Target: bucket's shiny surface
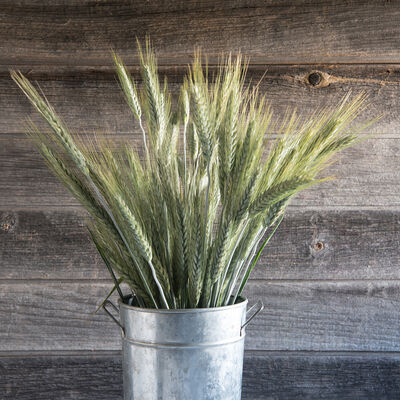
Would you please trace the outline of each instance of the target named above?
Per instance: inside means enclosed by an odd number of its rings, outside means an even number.
[[[241,390],[245,331],[241,328],[245,322],[247,299],[241,299],[239,303],[230,306],[206,309],[168,310],[156,310],[133,307],[120,302],[120,320],[124,329],[123,342],[124,400],[241,400]]]

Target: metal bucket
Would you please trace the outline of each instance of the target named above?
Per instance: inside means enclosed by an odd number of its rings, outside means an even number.
[[[131,306],[119,301],[120,322],[106,309],[109,304],[118,312],[117,308],[108,300],[104,305],[104,309],[122,329],[123,347],[124,400],[241,400],[241,394],[245,327],[264,306],[260,300],[247,313],[251,314],[246,321],[246,313],[247,299],[239,298],[236,304],[218,308],[165,310],[147,309]]]

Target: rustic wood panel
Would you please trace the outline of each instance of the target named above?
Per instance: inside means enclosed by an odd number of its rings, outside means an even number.
[[[316,282],[296,282],[252,281],[244,294],[251,299],[264,299],[265,309],[260,317],[248,330],[248,349],[330,351],[340,350],[347,351],[398,351],[400,347],[400,319],[398,314],[400,294],[400,281],[366,282],[361,281],[335,282],[324,281]]]
[[[346,206],[379,206],[398,207],[400,203],[398,192],[400,181],[400,173],[398,167],[400,163],[400,139],[386,138],[376,138],[367,140],[353,148],[345,150],[342,154],[337,157],[337,161],[326,171],[325,176],[334,176],[340,179],[323,183],[311,189],[300,193],[292,202],[292,206],[322,207],[331,206],[335,207]],[[65,206],[78,204],[54,177],[28,139],[20,135],[12,135],[2,134],[0,138],[0,201],[1,207]]]
[[[335,280],[348,279],[399,279],[399,268],[400,214],[396,211],[383,210],[379,211],[366,210],[362,211],[310,211],[300,212],[296,210],[289,210],[288,214],[270,242],[253,273],[252,278],[275,279]]]
[[[399,137],[400,109],[400,102],[398,94],[400,86],[400,64],[384,65],[267,65],[251,66],[248,73],[248,80],[255,84],[265,75],[260,84],[260,93],[266,93],[276,116],[282,116],[287,110],[296,108],[307,119],[318,107],[336,105],[345,94],[351,90],[354,95],[363,92],[369,93],[371,106],[360,116],[361,120],[368,120],[384,113],[383,118],[368,131],[398,137]],[[96,131],[112,133],[139,133],[138,127],[125,103],[117,82],[113,68],[63,67],[35,67],[28,66],[21,69],[42,88],[49,100],[74,132],[89,133]],[[26,116],[37,122],[42,122],[39,116],[9,76],[8,68],[0,70],[0,133],[20,133],[24,131],[23,121]],[[186,70],[185,67],[160,67],[160,74],[167,76],[171,92],[176,96]],[[138,67],[131,67],[132,72],[139,82]]]
[[[12,212],[0,211],[0,263],[2,267],[0,271],[0,279],[86,279],[109,278],[103,263],[94,246],[91,242],[85,224],[88,217],[84,211],[72,210],[68,212],[61,211],[24,211]]]
[[[317,399],[334,400],[393,400],[398,398],[400,387],[400,356],[396,354],[370,354],[350,353],[346,354],[306,353],[279,353],[257,352],[247,354],[244,365],[243,388],[243,398],[251,400],[276,400],[280,399],[289,400],[313,400]]]
[[[398,250],[400,243],[400,211],[391,210],[337,211],[332,210],[318,211],[301,211],[290,209],[286,217],[265,251],[252,275],[253,278],[274,279],[308,279],[312,280],[325,279],[400,279],[400,256]],[[84,224],[86,214],[78,209],[45,211],[0,211],[0,279],[108,279],[108,273],[90,240]]]
[[[112,286],[111,282],[70,283],[61,281],[54,283],[42,281],[38,283],[32,280],[16,284],[4,282],[0,286],[0,351],[17,350],[39,350],[54,349],[58,350],[85,349],[93,350],[112,349],[120,349],[120,334],[115,324],[101,311],[94,315],[95,310],[110,290]]]
[[[10,0],[3,3],[0,18],[0,36],[3,40],[0,46],[0,64],[49,64],[96,65],[109,63],[109,47],[117,48],[123,55],[130,55],[135,45],[135,37],[143,40],[145,35],[150,35],[165,62],[184,63],[192,56],[194,46],[204,47],[213,59],[221,51],[237,51],[241,49],[254,58],[254,62],[290,63],[299,62],[395,62],[399,60],[398,44],[400,11],[396,2],[364,1],[341,2],[335,1],[320,2],[302,1],[298,3],[273,1],[241,1],[213,3],[209,1],[136,2],[128,1],[67,3],[63,2],[14,2]]]
[[[400,388],[400,354],[374,353],[363,354],[357,353],[341,354],[282,352],[246,352],[244,364],[243,389],[243,400],[257,400],[278,399],[293,400],[304,399],[351,400],[355,399],[364,400],[382,400],[397,399]],[[0,357],[0,391],[4,400],[30,400],[34,398],[44,400],[62,399],[97,400],[122,399],[122,376],[121,359],[118,354],[94,354],[85,355],[11,356]]]
[[[400,351],[400,313],[399,309],[400,281],[364,282],[360,281],[332,282],[251,281],[245,293],[253,302],[261,298],[265,304],[265,311],[248,327],[247,350],[370,351]],[[111,283],[89,282],[68,282],[30,281],[29,284],[3,281],[0,286],[0,351],[35,350],[118,350],[121,346],[117,326],[102,313],[92,316],[93,311],[111,287]]]
[[[39,399],[44,400],[48,399],[105,400],[115,399],[122,400],[122,369],[120,355],[91,355],[87,354],[83,356],[53,356],[47,357],[43,356],[33,357],[0,357],[0,393],[3,400],[28,400]]]

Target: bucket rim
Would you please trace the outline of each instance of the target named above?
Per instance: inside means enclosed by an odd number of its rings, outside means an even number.
[[[140,312],[151,313],[174,314],[196,313],[215,312],[224,311],[228,309],[232,309],[246,307],[248,303],[248,299],[242,296],[238,296],[237,300],[241,300],[235,304],[217,307],[203,308],[198,308],[176,309],[163,309],[147,308],[132,306],[122,302],[121,298],[118,299],[118,303],[120,308],[125,308],[129,310]],[[129,296],[124,296],[124,298],[129,298],[133,295],[127,295]]]

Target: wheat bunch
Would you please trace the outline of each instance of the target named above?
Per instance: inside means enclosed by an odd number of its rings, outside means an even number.
[[[85,144],[73,138],[62,121],[48,102],[20,72],[11,71],[11,76],[48,123],[50,131],[43,131],[30,122],[29,133],[50,168],[87,210],[92,217],[89,225],[90,235],[114,281],[114,287],[122,298],[120,283],[125,282],[129,287],[138,306],[150,308],[181,308],[216,307],[234,303],[241,293],[262,251],[277,228],[291,199],[299,192],[326,179],[319,174],[331,161],[335,154],[358,141],[361,128],[354,128],[353,122],[365,105],[366,96],[360,95],[351,100],[348,94],[336,108],[322,110],[303,123],[294,112],[276,124],[278,131],[273,139],[272,112],[264,97],[259,95],[258,88],[245,84],[246,62],[239,56],[234,60],[230,56],[221,63],[213,78],[202,64],[200,54],[196,54],[182,85],[176,109],[172,109],[167,83],[160,84],[155,56],[148,42],[144,51],[139,47],[142,85],[138,85],[117,55],[113,55],[117,73],[126,101],[141,130],[144,153],[136,149],[129,141],[116,149],[111,143],[100,139]]]

